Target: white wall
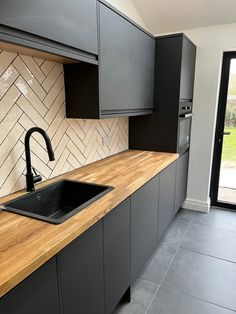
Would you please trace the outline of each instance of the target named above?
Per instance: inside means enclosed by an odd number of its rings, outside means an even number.
[[[122,12],[132,19],[141,26],[148,30],[147,25],[146,27],[145,23],[136,7],[132,0],[107,0],[107,2],[108,2]]]
[[[220,76],[223,51],[236,50],[236,23],[188,30],[183,31],[197,46],[197,53],[195,79],[193,110],[193,118],[191,140],[190,158],[187,197],[184,207],[187,208],[207,212],[209,208],[210,201],[209,196],[211,169],[213,153],[214,138],[215,124],[217,111]]]

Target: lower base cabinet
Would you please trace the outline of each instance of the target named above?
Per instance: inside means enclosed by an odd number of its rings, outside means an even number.
[[[158,240],[160,239],[166,229],[173,218],[175,214],[174,206],[175,204],[175,198],[176,176],[176,162],[174,162],[166,168],[160,173],[160,179],[159,202],[158,225]]]
[[[0,299],[0,313],[7,314],[40,314],[44,313],[57,314],[72,314],[76,313],[87,314],[109,314],[113,312],[120,300],[130,301],[130,287],[166,229],[184,200],[186,193],[186,189],[188,162],[188,153],[185,153],[176,161],[171,164],[134,193],[81,235],[49,261]]]
[[[133,283],[149,256],[157,244],[158,206],[159,184],[159,175],[157,175],[148,182],[137,191],[131,195],[131,283]]]
[[[130,285],[130,198],[128,198],[106,215],[103,220],[104,244],[104,268],[105,290],[105,313],[108,314],[112,313],[116,306],[129,289]]]
[[[0,299],[0,314],[40,314],[45,313],[56,314],[60,314],[60,309],[57,274],[56,259],[55,257],[49,261],[37,270],[13,289],[1,298]]]
[[[104,314],[104,283],[103,260],[103,240],[102,221],[99,221],[65,248],[58,254],[58,263],[59,277],[61,288],[62,303],[63,309],[63,314],[71,314],[75,313],[88,314]]]
[[[187,152],[180,156],[177,161],[176,178],[176,182],[175,201],[175,213],[177,213],[177,212],[182,205],[186,198],[187,186],[188,171],[189,157],[189,152]]]

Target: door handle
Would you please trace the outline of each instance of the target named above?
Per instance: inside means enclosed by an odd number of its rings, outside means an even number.
[[[223,135],[231,135],[231,132],[223,132]]]

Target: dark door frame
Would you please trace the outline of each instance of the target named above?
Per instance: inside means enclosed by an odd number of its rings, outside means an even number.
[[[225,202],[218,202],[218,194],[219,180],[221,161],[223,143],[224,131],[225,114],[226,110],[228,89],[229,78],[230,66],[231,59],[236,58],[236,52],[234,51],[232,52],[224,52],[223,58],[220,87],[217,116],[215,135],[214,150],[212,167],[211,178],[211,186],[210,191],[211,205],[214,206],[232,209],[236,210],[236,204]]]

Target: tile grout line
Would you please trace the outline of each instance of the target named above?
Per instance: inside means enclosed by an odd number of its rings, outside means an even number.
[[[189,221],[189,225],[187,227],[186,231],[185,231],[183,236],[182,239],[181,239],[179,244],[173,257],[163,277],[160,283],[160,287],[161,286],[168,272],[171,265],[172,265],[173,261],[175,258],[180,248],[184,238],[185,238],[186,235],[192,223],[194,217],[191,217],[193,218]]]
[[[9,135],[13,130],[17,124],[19,120],[24,113],[22,109],[17,105],[17,106],[21,113],[20,113],[18,118],[17,119],[14,124],[8,132],[3,139],[1,139],[0,143],[0,147],[2,146],[5,141],[6,141],[9,136]],[[10,109],[7,114],[0,122],[0,124],[2,124],[8,115],[12,110],[14,106],[14,104]]]
[[[180,248],[183,250],[198,254],[205,256],[211,257],[212,258],[217,259],[221,261],[227,262],[232,264],[236,264],[236,261],[231,261],[224,258],[208,254],[196,251],[189,248],[186,248],[181,246]]]
[[[181,295],[181,294],[186,296],[191,297],[200,301],[217,306],[220,308],[221,308],[234,312],[236,312],[236,310],[211,302],[208,300],[202,299],[186,293],[165,286],[163,287],[162,284],[172,263],[180,248],[185,250],[188,251],[193,252],[197,254],[208,256],[212,258],[217,258],[215,259],[224,260],[222,259],[212,256],[198,252],[197,252],[181,247],[181,245],[190,227],[194,223],[194,218],[198,217],[197,216],[196,213],[192,218],[190,223],[181,241],[176,253],[171,262],[166,273],[163,278],[160,284],[160,289],[162,286],[164,289],[168,289],[172,291]],[[219,229],[223,230],[220,228],[215,227],[215,228]],[[229,262],[231,261],[223,260],[227,262]],[[234,262],[230,262],[233,263],[234,265]],[[201,225],[203,225],[202,223]]]
[[[199,224],[203,226],[204,226],[217,229],[224,231],[230,232],[235,234],[236,232],[236,231],[231,230],[219,227],[218,227],[204,223],[196,221],[193,223]],[[235,214],[236,216],[236,213]]]
[[[155,298],[158,293],[159,289],[160,291],[161,286],[159,284],[158,287],[150,302],[150,303],[146,310],[144,314],[147,314],[151,306],[152,305]]]
[[[234,312],[236,312],[236,310],[229,308],[226,307],[209,301],[209,300],[202,299],[192,295],[186,293],[181,291],[181,292],[172,288],[168,287],[163,287],[163,288],[171,291],[177,294],[186,296],[203,302],[214,305],[220,308],[221,308]]]
[[[222,228],[212,225],[208,225],[197,221],[193,221],[193,225],[194,224],[206,227],[207,228],[211,228],[224,231],[225,232],[227,232],[235,234],[236,232],[236,231],[228,229]],[[235,215],[236,217],[236,213],[235,211]]]
[[[18,55],[18,56],[23,63],[27,69],[35,79],[40,86],[42,87],[45,92],[46,93],[47,93],[45,89],[43,88],[42,84],[45,79],[46,79],[47,76],[45,75],[41,69],[41,67],[37,64],[37,65],[41,71],[44,75],[45,77],[43,81],[40,83],[40,82],[36,76],[29,67],[27,63],[25,61],[21,56],[23,55],[19,54]],[[35,60],[34,60],[36,63],[38,63]],[[25,56],[24,54],[23,56]]]
[[[236,264],[236,261],[226,260],[228,259],[218,257],[216,256],[204,253],[194,250],[193,250],[189,248],[182,247],[183,240],[182,239],[180,246],[180,248],[194,253],[200,254],[204,256],[206,256],[220,260],[231,263]],[[234,234],[236,233],[235,231],[225,229],[210,225],[205,224],[197,221],[193,219],[197,217],[196,213],[192,219],[191,224],[194,224],[204,226],[208,228],[211,228],[224,231],[224,232],[228,232]],[[236,212],[235,213],[236,215]]]
[[[14,65],[13,66],[18,74],[18,75],[15,79],[9,86],[7,89],[0,98],[0,101],[2,101],[2,100],[5,96],[12,88],[14,85],[15,87],[15,82],[18,78],[20,75],[20,74],[17,69],[16,69]],[[11,108],[7,111],[7,115],[8,113],[9,112]],[[19,95],[17,99],[21,96]]]
[[[153,297],[146,311],[145,310],[145,314],[147,314],[152,305],[155,298],[158,292],[162,286],[162,284],[169,270],[171,265],[172,265],[173,261],[176,256],[178,252],[182,242],[185,237],[185,236],[189,229],[195,216],[194,216],[190,219],[192,220],[188,220],[189,222],[189,224],[180,242],[172,259],[162,279],[159,285],[159,287]],[[184,220],[182,217],[181,220]],[[150,282],[152,282],[151,280]],[[186,222],[186,219],[185,220]]]

